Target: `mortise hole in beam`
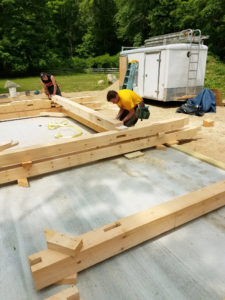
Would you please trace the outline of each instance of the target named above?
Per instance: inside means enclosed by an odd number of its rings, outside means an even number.
[[[124,135],[118,135],[117,138],[121,138],[126,137],[126,134],[122,134]]]
[[[104,227],[104,232],[106,232],[118,227],[122,225],[121,224],[120,222],[115,222],[117,223],[112,224],[105,228]]]

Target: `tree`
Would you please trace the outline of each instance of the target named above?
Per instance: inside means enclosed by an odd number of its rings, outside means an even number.
[[[83,34],[82,43],[78,47],[77,52],[80,56],[101,55],[107,53],[111,54],[115,54],[119,49],[118,40],[116,34],[116,25],[114,21],[114,17],[116,12],[116,6],[114,0],[83,0],[80,6],[81,17],[81,21],[82,25],[85,30]]]
[[[4,72],[17,73],[24,73],[29,70],[31,71],[38,67],[41,62],[46,59],[46,54],[49,48],[54,47],[54,37],[48,34],[49,32],[47,13],[44,0],[3,0],[0,5],[2,20],[2,26],[0,30],[0,63]]]
[[[118,27],[117,32],[118,38],[120,38],[123,43],[127,44],[127,46],[138,46],[142,45],[143,41],[149,36],[149,28],[150,30],[149,24],[148,17],[150,9],[155,5],[155,0],[150,1],[142,0],[115,0],[117,4],[118,11],[115,17],[116,22]]]
[[[168,0],[160,0],[156,2],[154,7],[149,11],[148,18],[150,30],[150,36],[152,36],[175,32],[178,30],[178,25],[174,20],[174,18],[172,14],[173,12],[176,8],[177,7],[176,0],[166,1]]]
[[[224,0],[191,0],[187,1],[183,0],[176,0],[177,8],[171,13],[174,17],[179,29],[193,28],[201,30],[202,34],[211,36],[207,42],[210,50],[214,53],[220,56],[220,58],[225,59],[225,43],[224,39],[225,33],[225,4]]]
[[[79,7],[81,0],[52,0],[47,2],[48,11],[51,12],[50,15],[52,14],[52,20],[51,24],[52,28],[55,32],[54,33],[56,41],[56,46],[55,51],[60,55],[66,57],[72,57],[75,52],[75,48],[81,41],[82,37],[82,33],[80,20]]]

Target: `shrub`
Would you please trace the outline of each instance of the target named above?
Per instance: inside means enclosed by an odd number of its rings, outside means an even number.
[[[119,65],[119,54],[113,55],[115,56],[110,56],[109,54],[105,54],[105,55],[95,57],[91,57],[87,58],[87,67],[92,68],[109,68],[118,67]]]
[[[75,71],[79,72],[83,72],[85,68],[86,69],[88,67],[88,63],[87,59],[84,58],[74,57],[72,59],[72,69]]]

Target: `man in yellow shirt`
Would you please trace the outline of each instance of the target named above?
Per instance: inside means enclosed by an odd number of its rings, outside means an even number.
[[[138,104],[144,100],[137,94],[133,91],[128,89],[123,89],[125,90],[120,90],[117,92],[113,90],[109,91],[107,94],[107,100],[113,104],[117,104],[120,108],[120,109],[116,118],[123,122],[124,125],[128,127],[134,126],[138,120],[137,116],[136,116],[135,112],[138,107]]]

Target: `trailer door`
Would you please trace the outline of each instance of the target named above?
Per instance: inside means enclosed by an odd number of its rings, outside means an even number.
[[[152,52],[154,53],[149,53],[145,55],[145,60],[144,79],[144,97],[151,99],[158,99],[159,90],[159,86],[160,66],[160,62],[161,52]]]

